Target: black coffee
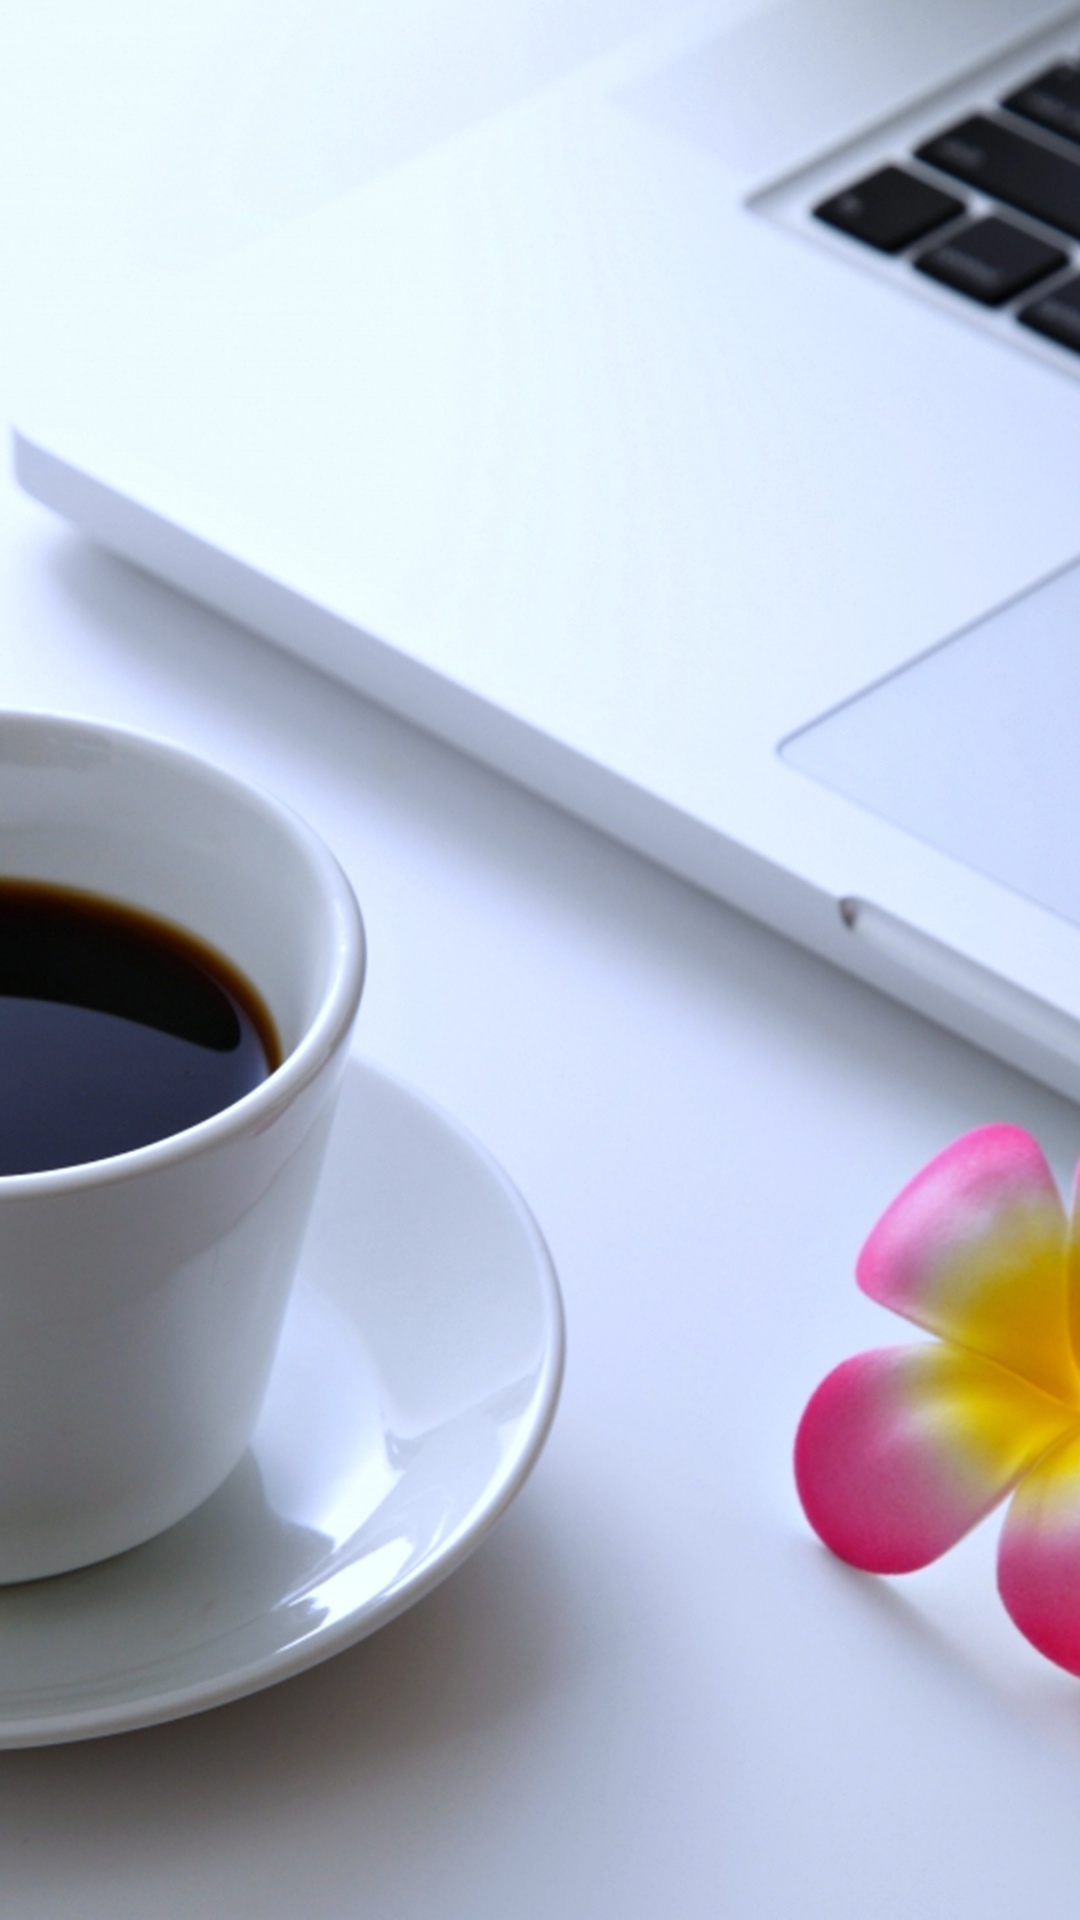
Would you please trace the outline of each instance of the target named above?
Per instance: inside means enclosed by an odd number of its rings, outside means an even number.
[[[270,1016],[253,988],[228,963],[196,939],[137,910],[71,890],[34,883],[0,881],[0,1174],[23,1173],[98,1160],[180,1132],[241,1098],[280,1063],[280,1049]]]

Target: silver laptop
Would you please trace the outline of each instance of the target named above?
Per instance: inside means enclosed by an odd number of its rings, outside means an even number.
[[[74,293],[16,419],[16,466],[24,487],[91,535],[815,949],[1071,1093],[1080,1092],[1080,10],[1030,0],[701,0],[278,0],[239,13],[159,134],[96,271]]]

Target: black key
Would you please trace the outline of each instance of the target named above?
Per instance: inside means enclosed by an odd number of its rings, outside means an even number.
[[[1080,276],[1066,282],[1019,311],[1017,318],[1025,325],[1073,351],[1080,352]]]
[[[963,228],[943,242],[918,256],[914,263],[918,270],[988,306],[999,306],[1068,263],[1068,254],[998,217],[989,217]]]
[[[1048,69],[1026,85],[1004,98],[1001,104],[1011,111],[1054,132],[1067,139],[1080,143],[1080,69],[1062,63]]]
[[[1076,238],[1080,238],[1080,159],[1069,159],[984,116],[975,115],[918,149],[918,158]]]
[[[889,165],[814,208],[815,217],[887,254],[900,252],[965,210],[963,202],[897,167]]]

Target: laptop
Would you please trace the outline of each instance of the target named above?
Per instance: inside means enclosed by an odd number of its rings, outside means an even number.
[[[92,537],[1068,1094],[1080,1094],[1080,356],[1080,11],[1039,0],[568,0],[270,0],[236,12],[155,139],[101,262],[58,323],[14,423],[21,485]]]

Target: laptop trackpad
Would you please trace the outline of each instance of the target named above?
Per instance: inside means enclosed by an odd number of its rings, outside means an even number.
[[[1052,911],[1080,925],[1080,567],[1077,563],[915,661],[781,744],[785,761]]]

